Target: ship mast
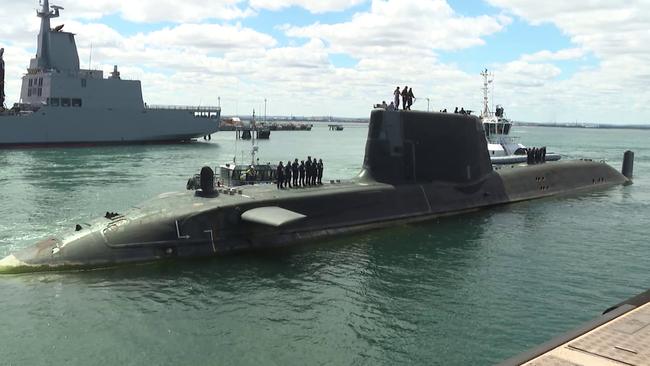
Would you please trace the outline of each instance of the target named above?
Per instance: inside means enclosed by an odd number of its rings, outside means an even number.
[[[37,62],[37,67],[41,70],[46,70],[51,67],[50,54],[50,32],[51,30],[50,19],[53,18],[59,17],[59,10],[64,8],[55,5],[51,6],[53,10],[50,10],[49,0],[42,0],[42,9],[37,11],[37,16],[41,18],[41,26],[38,39]]]
[[[481,117],[484,118],[490,117],[492,114],[489,107],[489,102],[488,98],[489,90],[489,86],[493,81],[493,74],[489,73],[487,69],[486,69],[480,73],[483,78],[483,108],[481,113]]]
[[[0,111],[4,110],[5,108],[5,93],[4,89],[5,71],[5,64],[3,59],[4,49],[5,48],[0,48]]]

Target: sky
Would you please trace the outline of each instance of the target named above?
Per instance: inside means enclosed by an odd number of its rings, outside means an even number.
[[[390,102],[395,87],[409,85],[417,98],[413,109],[452,110],[457,106],[480,111],[482,100],[481,70],[488,69],[494,75],[492,103],[504,105],[508,118],[528,122],[650,123],[650,0],[558,0],[340,0],[94,0],[55,0],[51,3],[65,7],[60,17],[52,20],[52,25],[65,24],[64,31],[75,33],[82,68],[102,69],[106,75],[118,64],[122,78],[142,80],[144,100],[149,104],[222,105],[222,115],[248,115],[255,109],[258,114],[266,112],[273,115],[367,117],[374,103]],[[34,11],[39,7],[38,0],[0,0],[0,47],[5,47],[7,105],[18,101],[21,78],[35,52],[39,23]]]

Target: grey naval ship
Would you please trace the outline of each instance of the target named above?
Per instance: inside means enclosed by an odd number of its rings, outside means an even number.
[[[625,152],[623,174],[605,163],[588,160],[568,160],[549,162],[538,159],[496,170],[491,163],[482,122],[478,117],[469,115],[376,109],[372,110],[363,166],[358,176],[348,181],[332,181],[320,187],[301,189],[277,189],[272,185],[253,185],[234,188],[215,187],[213,170],[206,166],[201,171],[200,190],[162,194],[121,214],[110,212],[96,220],[78,224],[61,236],[47,238],[0,260],[0,273],[79,268],[96,268],[129,263],[213,256],[240,251],[269,249],[319,238],[405,223],[415,222],[514,202],[566,194],[575,194],[631,183],[633,153]]]
[[[20,101],[8,110],[4,104],[4,78],[0,81],[0,147],[17,146],[77,144],[172,142],[187,141],[217,132],[220,118],[220,107],[147,106],[143,100],[140,80],[123,80],[116,65],[111,75],[104,79],[103,71],[81,69],[74,34],[62,30],[62,25],[51,28],[51,19],[59,16],[61,7],[54,5],[50,6],[48,0],[43,0],[42,7],[36,14],[41,20],[36,56],[30,62],[27,72],[22,79]],[[0,75],[4,75],[4,63],[0,52]]]

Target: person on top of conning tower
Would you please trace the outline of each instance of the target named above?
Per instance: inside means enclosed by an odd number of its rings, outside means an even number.
[[[397,86],[394,92],[394,101],[395,109],[399,111],[400,99],[401,94],[399,86]]]

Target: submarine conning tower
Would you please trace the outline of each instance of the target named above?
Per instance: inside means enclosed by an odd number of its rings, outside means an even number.
[[[369,179],[388,184],[421,184],[435,182],[446,182],[460,184],[480,181],[493,171],[482,125],[477,117],[468,115],[411,111],[398,111],[374,110],[371,114],[363,168],[359,176],[362,179]]]

